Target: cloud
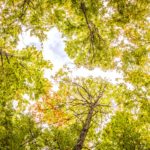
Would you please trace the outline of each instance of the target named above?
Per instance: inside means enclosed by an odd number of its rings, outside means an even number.
[[[23,27],[23,31],[19,36],[19,41],[17,47],[17,49],[21,50],[22,49],[26,47],[26,46],[33,45],[38,49],[41,49],[41,44],[39,39],[35,36],[31,36],[30,34],[30,30],[26,31],[25,27],[24,29]]]
[[[77,69],[73,63],[73,61],[69,58],[64,49],[65,49],[65,45],[64,38],[62,38],[62,34],[58,31],[58,29],[54,27],[50,31],[46,33],[47,35],[47,41],[46,39],[43,43],[43,50],[42,50],[44,59],[49,60],[53,63],[53,67],[54,66],[52,71],[48,70],[45,69],[45,77],[49,79],[50,79],[50,75],[52,75],[60,69],[65,64],[69,64],[67,65],[73,69],[73,71],[72,76],[74,77],[78,76],[87,77],[89,76],[106,78],[110,80],[113,83],[117,83],[116,79],[119,78],[123,79],[122,78],[122,74],[121,74],[114,70],[112,70],[105,72],[100,69],[101,68],[96,68],[92,70],[89,70],[83,67],[78,68]],[[37,37],[33,36],[30,36],[30,30],[26,31],[24,27],[22,34],[19,35],[19,40],[17,48],[20,49],[27,47],[25,46],[34,45],[37,49],[41,49],[42,48],[41,45],[40,41]]]
[[[45,59],[47,60],[51,60],[54,65],[55,70],[57,70],[63,66],[65,64],[71,62],[71,61],[64,50],[65,46],[65,44],[63,40],[62,35],[57,29],[58,28],[53,28],[47,33],[47,37],[48,37],[46,41],[44,41],[43,46],[44,50],[43,48],[43,54]]]

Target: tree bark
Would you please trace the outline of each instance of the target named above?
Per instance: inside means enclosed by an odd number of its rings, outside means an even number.
[[[74,150],[81,150],[83,147],[84,142],[87,134],[90,127],[90,125],[92,118],[94,110],[94,107],[91,107],[89,111],[86,119],[82,129],[79,137],[76,144],[73,149]]]

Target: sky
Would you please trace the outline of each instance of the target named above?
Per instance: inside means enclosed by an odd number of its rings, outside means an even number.
[[[19,36],[19,40],[17,48],[18,49],[22,50],[21,49],[27,47],[25,46],[34,45],[37,49],[41,50],[42,49],[44,59],[46,60],[50,60],[52,62],[53,66],[53,70],[50,70],[46,69],[45,72],[45,77],[49,79],[51,79],[50,76],[55,74],[59,69],[63,67],[63,65],[66,65],[72,69],[73,71],[71,75],[73,77],[86,77],[91,76],[96,77],[100,77],[104,78],[108,80],[114,84],[117,84],[119,82],[123,82],[123,76],[122,74],[117,72],[114,70],[105,71],[105,72],[99,68],[94,68],[93,70],[89,70],[83,67],[78,68],[74,65],[73,61],[69,58],[65,51],[65,41],[64,43],[65,38],[61,36],[63,35],[56,29],[58,28],[53,28],[48,32],[47,33],[47,39],[43,42],[43,46],[42,47],[40,41],[37,37],[33,36],[30,36],[30,31],[25,31],[25,28],[24,31]],[[110,121],[111,116],[106,116],[105,120],[104,121],[103,128],[106,124],[106,123]],[[52,89],[53,91],[57,91],[58,90],[58,86],[57,84],[53,84],[53,88]],[[13,106],[14,104],[14,108],[16,108],[18,104],[17,101],[14,101]],[[133,89],[132,85],[126,83],[128,88]],[[34,105],[35,102],[34,101],[30,101],[30,105]],[[24,113],[28,113],[29,112],[28,108],[27,108]],[[28,95],[24,94],[25,98],[28,99]],[[100,128],[97,128],[97,132],[99,132]],[[120,81],[119,80],[117,79],[120,79]]]
[[[17,48],[20,49],[24,48],[25,47],[30,45],[34,45],[38,50],[42,49],[43,54],[45,60],[50,60],[53,64],[53,72],[55,72],[63,66],[64,64],[71,63],[71,61],[67,55],[64,50],[65,46],[64,39],[62,38],[62,34],[56,29],[58,28],[52,28],[49,32],[45,33],[47,34],[47,38],[43,43],[43,50],[41,46],[40,40],[36,37],[34,36],[30,36],[30,31],[25,31],[25,28],[22,33],[22,34],[19,35],[19,40]]]
[[[83,67],[77,68],[75,66],[73,63],[73,62],[68,56],[65,51],[65,43],[64,41],[65,39],[59,31],[55,27],[50,30],[50,31],[45,34],[47,34],[47,38],[43,43],[43,50],[42,50],[44,59],[46,60],[50,60],[52,62],[53,66],[53,70],[45,70],[45,77],[49,79],[50,79],[50,76],[55,74],[63,65],[66,65],[74,69],[73,70],[72,76],[75,77],[79,76],[83,77],[87,77],[89,76],[107,78],[105,79],[111,80],[109,81],[115,84],[119,81],[115,79],[122,79],[122,74],[115,71],[116,70],[104,72],[99,68],[94,68],[93,70],[89,70]],[[22,34],[19,35],[19,40],[17,48],[20,49],[30,45],[34,45],[38,50],[42,49],[41,45],[40,40],[36,37],[34,36],[30,36],[30,31],[26,31],[24,27]]]

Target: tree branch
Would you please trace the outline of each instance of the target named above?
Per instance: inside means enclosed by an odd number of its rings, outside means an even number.
[[[93,97],[86,88],[75,82],[72,82],[73,84],[83,89],[87,94],[89,98],[92,98]]]

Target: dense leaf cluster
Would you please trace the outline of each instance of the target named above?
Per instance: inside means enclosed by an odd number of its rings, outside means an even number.
[[[150,0],[0,0],[0,79],[0,150],[72,150],[90,149],[101,150],[150,150],[150,31]],[[76,65],[91,69],[98,67],[104,70],[116,70],[122,74],[122,79],[115,85],[106,79],[90,77],[86,78],[74,78],[70,75],[71,71],[64,68],[57,73],[53,79],[58,85],[60,89],[56,92],[51,91],[52,82],[44,77],[44,69],[52,69],[52,64],[43,59],[42,48],[38,50],[33,46],[28,46],[21,50],[16,49],[19,39],[19,35],[25,30],[38,37],[41,43],[47,38],[45,33],[55,26],[65,37],[65,50],[69,57],[73,60]]]

